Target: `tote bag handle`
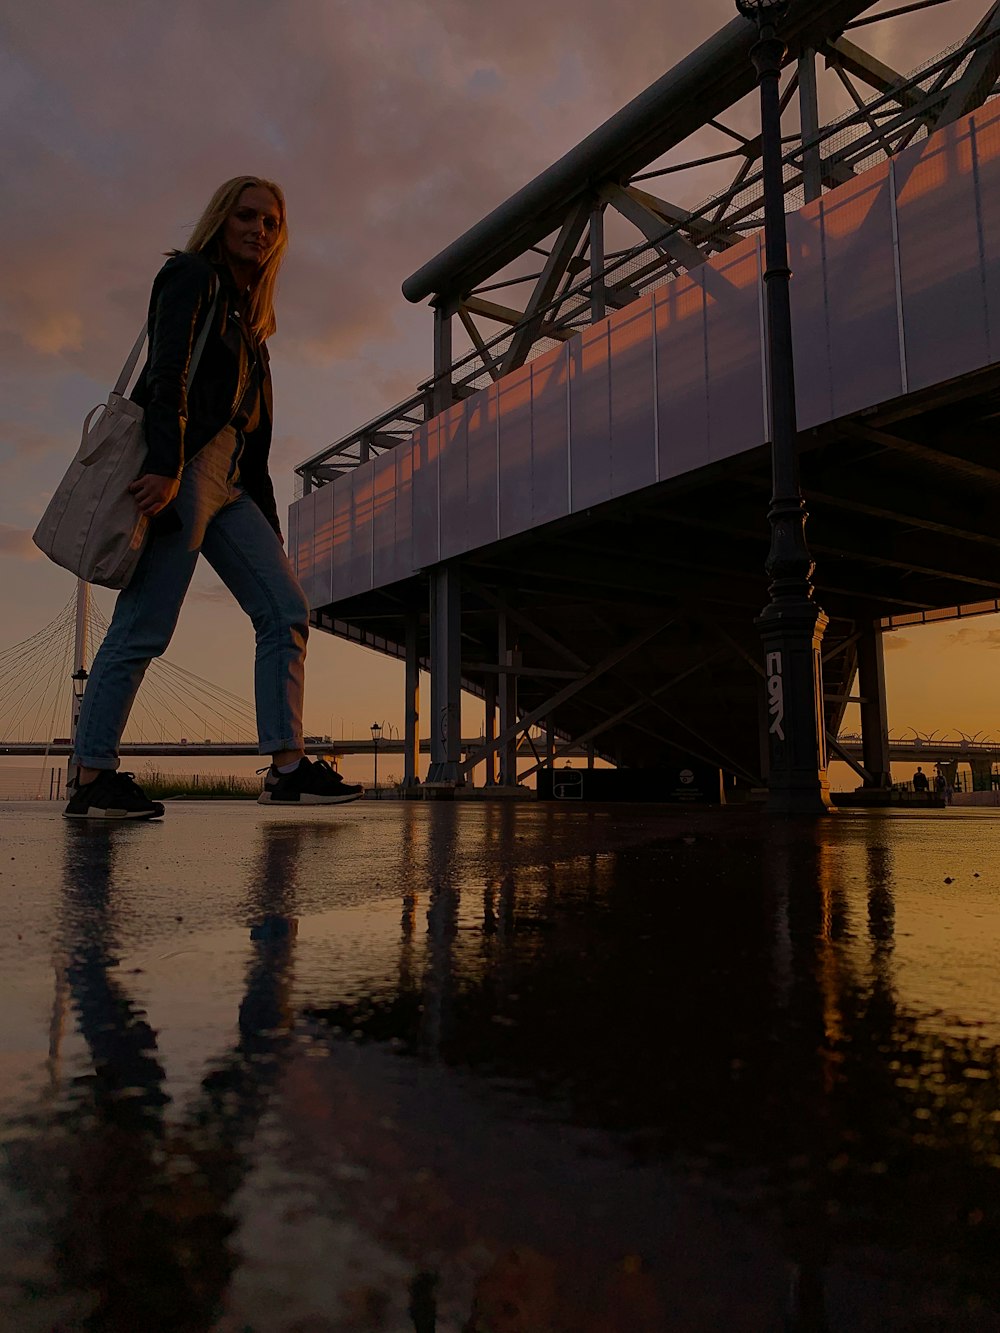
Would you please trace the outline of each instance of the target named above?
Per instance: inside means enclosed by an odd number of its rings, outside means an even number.
[[[213,292],[212,299],[204,325],[199,335],[193,351],[188,373],[188,385],[193,380],[210,330],[218,298],[219,288],[217,280],[213,274]],[[145,322],[115,384],[112,393],[122,396],[132,377],[147,336],[147,325]]]

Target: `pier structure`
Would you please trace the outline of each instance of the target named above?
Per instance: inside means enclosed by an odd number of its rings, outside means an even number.
[[[765,786],[774,701],[756,623],[767,597],[770,414],[759,142],[730,129],[724,114],[754,89],[753,24],[739,17],[404,282],[404,295],[433,309],[433,375],[413,396],[300,464],[302,496],[291,507],[289,548],[312,605],[315,626],[407,662],[407,781],[415,780],[418,667],[431,671],[431,700],[421,725],[431,744],[431,781],[456,785],[485,760],[488,781],[516,779],[516,739],[538,725],[547,737],[528,773],[558,762],[563,745],[586,745],[617,766],[654,767],[687,759],[718,766],[730,786]],[[791,3],[780,32],[786,51],[781,97],[799,467],[808,514],[813,596],[828,623],[815,652],[824,713],[814,747],[818,772],[835,754],[872,787],[890,782],[882,633],[902,623],[995,611],[1000,605],[1000,544],[991,521],[1000,475],[992,455],[1000,388],[1000,105],[991,100],[1000,61],[1000,17],[996,4],[944,54],[906,76],[860,47],[852,30],[880,20],[859,0]],[[670,202],[671,177],[723,159],[736,171],[729,188],[694,210]],[[459,723],[462,691],[484,700],[485,745],[463,759]],[[854,110],[832,122],[821,120],[818,80],[832,75],[853,92]],[[863,747],[859,758],[836,741],[849,702],[861,704]],[[678,161],[686,140],[715,130],[721,152]]]

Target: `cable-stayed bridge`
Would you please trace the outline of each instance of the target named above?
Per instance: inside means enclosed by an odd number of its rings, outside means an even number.
[[[68,754],[74,723],[74,708],[94,653],[109,625],[96,601],[79,589],[52,621],[24,640],[0,651],[0,754]],[[138,695],[124,737],[127,754],[170,753],[182,740],[198,742],[202,753],[256,753],[256,724],[253,704],[163,657],[152,662]]]
[[[52,621],[22,641],[0,651],[0,756],[68,757],[71,753],[74,710],[91,661],[109,625],[95,599],[80,587]],[[123,757],[258,756],[255,704],[162,656],[151,663],[133,707],[120,750]],[[313,755],[401,755],[404,747],[397,728],[390,724],[379,737],[307,735],[305,749]],[[482,735],[461,741],[465,753],[483,744]],[[527,738],[522,748],[531,753]],[[429,740],[421,748],[429,753]]]

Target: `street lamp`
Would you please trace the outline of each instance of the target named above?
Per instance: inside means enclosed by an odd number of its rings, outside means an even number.
[[[82,665],[71,676],[73,696],[73,703],[70,732],[71,738],[71,743],[75,751],[75,745],[80,712],[88,678],[88,671]]]
[[[766,325],[771,444],[770,548],[765,567],[769,578],[768,603],[756,621],[764,647],[769,758],[768,809],[776,813],[825,813],[832,809],[828,784],[820,643],[829,619],[814,601],[811,579],[814,565],[804,534],[807,514],[800,488],[796,447],[797,432],[783,180],[779,80],[785,46],[775,27],[788,10],[788,0],[736,0],[737,11],[757,24],[757,40],[750,53],[758,75],[761,112],[761,149],[764,203]]]
[[[382,735],[383,729],[383,725],[377,722],[372,724],[370,729],[372,735],[374,751],[374,787],[375,799],[380,799],[380,795],[378,785],[378,743]]]

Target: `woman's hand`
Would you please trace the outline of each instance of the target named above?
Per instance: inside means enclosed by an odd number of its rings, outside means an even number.
[[[127,488],[133,496],[141,513],[151,519],[174,500],[179,490],[179,481],[175,478],[153,474],[143,474]]]

